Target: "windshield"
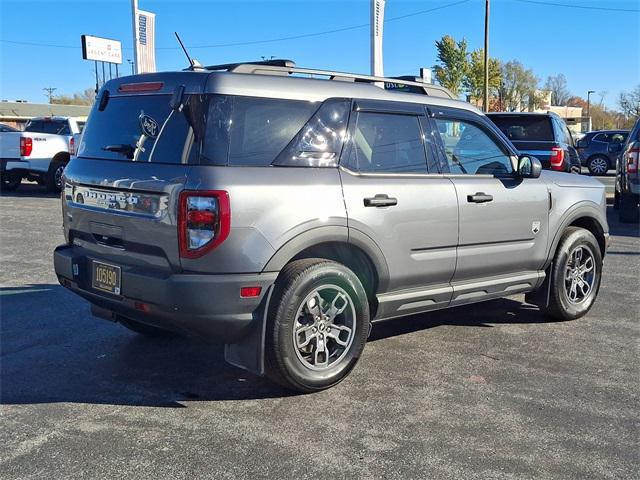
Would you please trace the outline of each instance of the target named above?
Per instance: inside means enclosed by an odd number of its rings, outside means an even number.
[[[528,115],[490,115],[489,117],[496,126],[512,141],[553,141],[554,139],[550,118],[546,116]]]
[[[101,111],[96,103],[87,122],[78,152],[78,157],[84,157],[113,160],[161,163],[195,163],[199,145],[203,136],[206,110],[204,106],[206,99],[200,95],[185,95],[181,109],[173,110],[170,106],[170,95],[128,95],[111,97]]]

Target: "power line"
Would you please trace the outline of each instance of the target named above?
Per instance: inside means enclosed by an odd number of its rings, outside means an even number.
[[[217,48],[239,46],[244,46],[285,41],[320,36],[369,27],[369,22],[363,24],[355,25],[334,29],[298,35],[268,39],[250,41],[219,44],[187,46],[189,49],[212,48]],[[466,3],[472,0],[460,0],[455,2],[450,3],[436,7],[386,19],[384,24],[428,13]],[[29,42],[0,39],[0,42],[19,45],[73,49],[80,48],[76,46]],[[180,47],[156,47],[157,50],[176,50]],[[123,47],[123,49],[132,50],[132,47]]]
[[[619,12],[629,12],[636,13],[640,12],[640,10],[636,9],[627,9],[619,8],[603,7],[591,6],[577,5],[557,3],[546,2],[535,0],[514,0],[523,3],[537,4],[539,5],[552,6],[581,9],[592,10],[606,11]]]

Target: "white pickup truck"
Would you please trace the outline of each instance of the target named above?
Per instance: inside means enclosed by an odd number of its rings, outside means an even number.
[[[51,116],[53,117],[39,117],[29,120],[24,131],[12,132],[0,132],[0,171],[1,187],[4,191],[17,189],[23,178],[34,181],[46,186],[53,191],[60,191],[62,187],[62,173],[71,156],[75,154],[75,147],[84,126],[84,121],[70,117]]]

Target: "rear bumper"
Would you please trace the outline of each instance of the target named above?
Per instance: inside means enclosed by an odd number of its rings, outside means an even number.
[[[208,275],[198,274],[161,274],[153,270],[121,265],[121,295],[114,295],[93,289],[91,285],[91,261],[99,259],[79,247],[65,245],[57,247],[54,253],[55,271],[61,284],[89,301],[96,307],[92,310],[98,317],[117,319],[118,315],[133,319],[143,323],[210,340],[220,340],[231,344],[249,334],[254,323],[261,321],[259,310],[264,296],[277,277],[277,273]],[[262,286],[261,296],[253,298],[240,298],[240,289],[244,286]]]

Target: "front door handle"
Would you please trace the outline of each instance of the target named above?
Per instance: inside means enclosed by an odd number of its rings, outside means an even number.
[[[364,207],[375,207],[377,208],[382,207],[394,206],[398,203],[396,198],[392,198],[385,194],[376,194],[374,197],[364,198]]]
[[[468,195],[467,198],[468,202],[473,203],[484,203],[493,201],[493,196],[491,195],[486,194],[483,192],[478,192],[472,195]]]

